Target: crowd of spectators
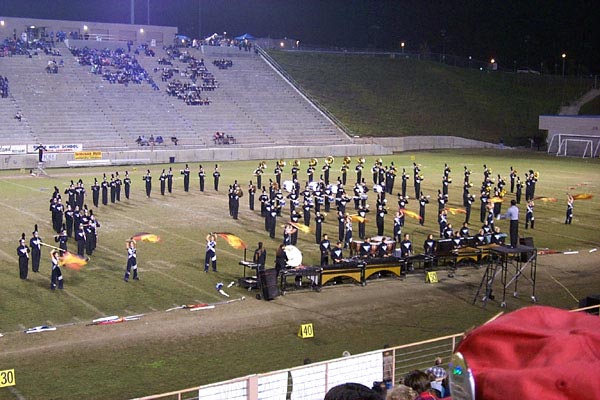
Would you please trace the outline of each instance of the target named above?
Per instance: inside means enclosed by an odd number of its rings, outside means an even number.
[[[90,66],[90,71],[94,74],[100,75],[111,84],[118,83],[126,86],[130,83],[139,84],[146,82],[152,86],[155,90],[160,90],[148,73],[139,63],[135,57],[126,52],[121,47],[115,50],[103,49],[101,50],[85,47],[81,49],[74,47],[70,50],[76,58],[79,64],[85,66]]]
[[[161,73],[161,80],[167,83],[167,94],[176,97],[184,102],[188,105],[209,105],[211,101],[206,96],[202,96],[204,91],[214,91],[217,87],[217,82],[213,74],[208,71],[203,59],[198,60],[187,52],[186,50],[182,51],[178,48],[174,46],[165,46],[164,49],[168,57],[159,58],[159,65],[163,65]],[[179,68],[172,65],[175,60],[185,64],[185,68]],[[161,70],[158,66],[153,72],[159,72]],[[188,78],[190,82],[181,81]]]
[[[435,365],[425,370],[413,370],[400,379],[398,384],[390,387],[383,382],[374,382],[372,388],[356,383],[347,383],[336,386],[330,389],[327,393],[324,400],[439,400],[451,400],[449,388],[448,375],[446,371],[441,365],[442,360],[438,358],[435,362]]]
[[[3,98],[7,98],[9,95],[9,82],[7,77],[2,77],[4,76],[0,75],[0,97]]]
[[[147,139],[145,135],[141,135],[134,141],[140,146],[150,146],[166,144],[164,139],[163,136],[159,135],[156,136],[152,135],[148,138]],[[178,144],[179,139],[175,136],[171,136],[170,138],[171,142],[175,145],[179,145]]]
[[[216,66],[220,69],[227,69],[233,66],[233,64],[232,60],[222,59],[218,60],[214,60],[212,64]]]
[[[213,140],[215,144],[236,144],[236,139],[233,135],[229,135],[222,132],[216,131],[213,137]]]
[[[54,48],[52,43],[43,39],[37,39],[30,41],[26,40],[26,36],[23,38],[16,38],[16,37],[4,39],[0,45],[0,56],[7,57],[18,55],[23,55],[31,57],[42,52],[47,55],[51,56],[60,57],[61,53],[58,49]]]

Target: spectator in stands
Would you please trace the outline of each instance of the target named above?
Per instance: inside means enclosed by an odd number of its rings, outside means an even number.
[[[404,379],[404,384],[415,390],[418,394],[415,400],[437,400],[437,397],[433,393],[431,386],[431,382],[429,376],[425,372],[418,370],[414,370],[407,374]]]
[[[22,120],[22,113],[20,111],[16,111],[18,112],[16,113],[14,119],[18,119],[16,120],[20,121]]]
[[[3,98],[7,98],[9,94],[9,85],[8,78],[6,77],[2,77],[0,74],[0,97]]]
[[[386,400],[415,400],[418,395],[413,389],[405,385],[400,384],[388,391],[387,395]]]
[[[171,138],[171,142],[176,146],[178,145],[178,138],[176,136],[172,136]]]
[[[164,143],[164,141],[163,137],[159,135],[159,136],[156,137],[155,142],[158,145],[160,145]]]
[[[330,389],[325,396],[324,400],[383,400],[384,398],[374,391],[366,386],[356,383],[344,383]]]

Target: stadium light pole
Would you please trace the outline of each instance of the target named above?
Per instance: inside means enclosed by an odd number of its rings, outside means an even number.
[[[131,0],[130,5],[130,22],[132,25],[136,22],[134,22],[135,18],[135,10],[134,12],[135,6],[135,0]]]
[[[150,0],[147,0],[147,25],[150,25]]]
[[[565,77],[565,67],[566,53],[562,53],[561,58],[562,56],[562,74],[563,80]]]
[[[402,43],[401,41],[401,48],[402,54],[404,54],[405,44],[404,40]]]

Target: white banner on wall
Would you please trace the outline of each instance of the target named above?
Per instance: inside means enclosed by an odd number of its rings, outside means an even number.
[[[0,154],[4,155],[21,154],[26,154],[27,152],[27,146],[25,145],[1,145],[0,148]]]
[[[42,144],[45,152],[58,153],[69,153],[81,151],[83,150],[83,144]],[[27,146],[27,153],[37,153],[39,148],[40,144],[31,144]]]

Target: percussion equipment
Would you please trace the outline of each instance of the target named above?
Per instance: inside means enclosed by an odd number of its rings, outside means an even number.
[[[384,241],[384,242],[387,246],[386,253],[387,256],[392,256],[396,247],[396,241],[394,240],[389,239]]]
[[[309,182],[308,186],[311,191],[314,191],[318,189],[319,185],[319,183],[315,181],[311,181],[313,182]]]
[[[282,185],[283,189],[290,193],[294,190],[294,182],[290,180],[285,180],[287,181],[283,181]]]
[[[360,250],[362,246],[364,243],[364,241],[354,240],[350,243],[350,254],[353,255],[357,254],[356,255],[360,254]]]

